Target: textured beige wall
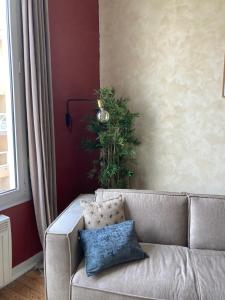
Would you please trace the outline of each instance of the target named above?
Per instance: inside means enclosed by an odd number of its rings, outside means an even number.
[[[162,190],[225,194],[225,98],[221,98],[222,90],[222,84],[223,62],[225,50],[225,0],[99,0],[100,14],[100,64],[101,86],[114,86],[120,95],[127,96],[131,99],[130,108],[140,112],[142,116],[137,123],[137,133],[143,143],[138,150],[138,156],[137,175],[133,183],[133,187]]]

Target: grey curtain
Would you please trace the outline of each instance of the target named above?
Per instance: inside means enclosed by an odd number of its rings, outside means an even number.
[[[47,0],[21,0],[22,12],[23,41],[24,63],[25,85],[27,119],[28,135],[28,145],[31,185],[35,211],[38,230],[42,244],[44,243],[44,233],[48,225],[53,221],[57,214],[56,195],[55,155],[55,151],[53,115],[53,102],[52,97],[51,74],[50,48],[49,41],[48,13]]]

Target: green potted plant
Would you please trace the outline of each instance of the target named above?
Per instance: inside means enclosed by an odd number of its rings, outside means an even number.
[[[128,98],[117,98],[115,94],[115,90],[111,88],[101,88],[95,92],[100,100],[100,106],[103,106],[105,111],[109,113],[109,118],[107,118],[107,122],[102,123],[94,117],[89,117],[89,121],[88,130],[94,133],[96,137],[95,139],[87,139],[83,141],[83,145],[86,150],[91,151],[100,150],[99,159],[94,161],[93,168],[90,172],[90,176],[93,177],[97,175],[101,187],[108,188],[124,188],[129,187],[129,182],[131,177],[135,175],[132,166],[135,160],[135,147],[140,144],[140,143],[135,134],[134,121],[140,115],[137,113],[132,113],[128,108]]]

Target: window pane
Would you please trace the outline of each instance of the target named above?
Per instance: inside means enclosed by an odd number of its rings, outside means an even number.
[[[13,110],[12,99],[13,92],[11,86],[11,67],[10,58],[9,35],[7,15],[7,0],[0,0],[0,193],[2,193],[16,188],[16,175],[15,162],[14,139]]]

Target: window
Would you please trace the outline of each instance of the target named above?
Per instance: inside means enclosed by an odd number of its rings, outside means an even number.
[[[7,207],[29,200],[28,176],[27,167],[26,135],[25,118],[24,82],[22,68],[22,34],[20,1],[16,0],[0,0],[0,209]]]
[[[0,193],[4,193],[5,191],[12,190],[16,188],[15,160],[14,135],[12,97],[10,74],[10,54],[8,42],[8,37],[6,7],[6,1],[0,0],[0,67],[1,65],[0,74]]]

